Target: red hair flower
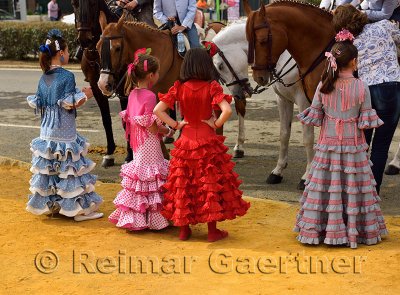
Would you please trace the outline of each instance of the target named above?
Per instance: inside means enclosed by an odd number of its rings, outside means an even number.
[[[205,42],[205,48],[208,52],[211,57],[213,57],[217,52],[217,47],[215,43],[211,42]]]
[[[352,42],[356,38],[354,38],[353,34],[352,34],[347,30],[342,30],[336,35],[335,40],[337,42],[345,41],[348,40]]]

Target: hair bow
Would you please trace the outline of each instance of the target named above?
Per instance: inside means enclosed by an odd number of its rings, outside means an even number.
[[[205,42],[204,45],[205,43],[205,48],[211,57],[212,57],[217,53],[217,49],[218,49],[215,43],[211,42]]]
[[[39,51],[44,52],[47,50],[49,54],[49,56],[51,56],[51,52],[49,47],[46,43],[46,45],[40,45],[39,50]]]
[[[332,54],[331,52],[325,52],[325,56],[326,56],[329,63],[327,71],[328,73],[330,67],[331,68],[332,68],[334,73],[337,69],[337,66],[336,59]]]
[[[134,59],[133,63],[129,64],[128,67],[128,74],[132,74],[132,70],[134,70],[139,62],[139,57],[143,55],[150,55],[152,49],[150,48],[143,48],[137,50],[134,55]],[[147,71],[147,60],[145,60],[144,63],[144,71]]]
[[[348,40],[352,43],[355,38],[354,35],[347,30],[342,30],[335,36],[335,40],[336,42],[340,42]]]
[[[57,29],[51,29],[47,34],[47,38],[62,38],[62,35],[61,31],[60,31]]]

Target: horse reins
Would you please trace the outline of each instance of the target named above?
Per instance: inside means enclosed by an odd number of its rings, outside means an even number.
[[[251,90],[249,80],[250,79],[246,78],[240,79],[231,65],[225,56],[222,50],[214,43],[217,49],[216,52],[222,59],[235,79],[234,81],[230,83],[226,83],[222,78],[220,78],[225,84],[228,87],[238,84],[240,85],[242,89],[248,93],[249,95],[253,94],[253,90]]]

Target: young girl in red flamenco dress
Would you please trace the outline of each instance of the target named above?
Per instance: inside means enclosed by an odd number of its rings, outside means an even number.
[[[133,230],[147,229],[158,230],[168,227],[169,223],[160,213],[162,206],[162,195],[165,190],[163,186],[166,182],[169,163],[163,156],[160,144],[160,137],[167,134],[173,135],[174,131],[162,125],[161,121],[152,113],[156,103],[156,95],[149,89],[157,82],[159,75],[159,64],[158,59],[150,55],[150,49],[139,49],[135,54],[135,61],[128,66],[128,75],[126,85],[126,93],[130,92],[127,109],[120,114],[126,124],[126,135],[134,154],[133,161],[121,166],[121,175],[123,179],[121,184],[123,188],[113,202],[117,209],[108,217],[118,227]]]
[[[181,70],[181,76],[182,82],[176,81],[167,94],[159,94],[160,101],[154,109],[154,113],[164,122],[174,129],[182,130],[180,138],[174,143],[175,147],[171,152],[170,171],[165,187],[167,191],[164,196],[162,215],[168,219],[174,221],[174,225],[181,227],[179,238],[186,241],[191,235],[190,225],[201,223],[208,223],[208,241],[212,242],[228,237],[228,232],[217,229],[216,222],[243,216],[251,205],[242,199],[242,192],[238,188],[242,181],[237,180],[238,175],[232,171],[234,163],[230,161],[232,156],[227,154],[228,148],[223,144],[225,137],[217,135],[215,130],[223,125],[232,112],[229,104],[233,97],[224,94],[221,86],[214,81],[212,82],[214,70],[212,60],[205,49],[196,48],[188,51],[185,56]],[[185,121],[178,122],[172,119],[166,112],[168,108],[173,109],[176,102]],[[223,111],[217,120],[213,115],[213,109]]]

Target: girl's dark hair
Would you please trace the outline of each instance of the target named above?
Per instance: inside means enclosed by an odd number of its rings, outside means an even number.
[[[158,58],[155,57],[150,55],[141,55],[138,62],[135,66],[135,69],[131,71],[131,75],[127,75],[127,78],[125,84],[125,94],[128,95],[132,89],[138,85],[138,81],[141,80],[145,79],[148,74],[151,73],[156,73],[159,69],[160,67]],[[147,59],[147,71],[144,70],[144,61],[146,61]]]
[[[346,5],[341,5],[337,7],[333,16],[332,22],[334,26],[336,33],[337,33],[343,30],[347,30],[351,33],[356,37],[362,32],[365,25],[369,23],[367,15],[356,8],[350,4],[344,4]]]
[[[55,35],[48,36],[48,38],[44,41],[50,40],[51,42],[48,46],[50,53],[47,49],[45,50],[40,52],[39,57],[40,66],[41,66],[43,72],[46,72],[50,70],[51,60],[51,58],[57,54],[58,50],[56,49],[55,40],[57,40],[59,44],[60,48],[60,50],[64,50],[63,51],[67,48],[67,44],[65,40],[59,35],[53,34]]]
[[[216,80],[218,78],[216,69],[215,68],[211,57],[205,49],[199,48],[193,48],[188,51],[185,55],[181,69],[180,74],[181,81],[185,82],[191,79],[196,79],[208,81]]]
[[[334,90],[334,85],[339,75],[339,71],[348,66],[351,60],[358,57],[358,50],[351,42],[347,40],[348,41],[338,42],[334,44],[331,50],[331,54],[336,58],[337,70],[333,71],[330,65],[330,61],[326,59],[325,66],[321,79],[322,81],[322,85],[320,89],[320,92],[327,94]]]

